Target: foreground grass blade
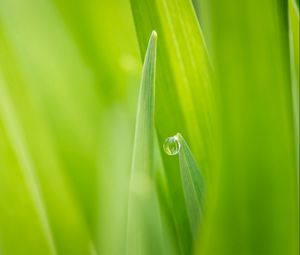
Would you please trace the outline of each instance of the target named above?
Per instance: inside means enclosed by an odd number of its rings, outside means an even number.
[[[158,50],[157,77],[156,110],[155,118],[159,141],[160,145],[170,133],[182,133],[193,151],[196,159],[203,168],[203,175],[214,174],[215,164],[218,160],[214,129],[215,125],[214,94],[212,87],[210,66],[200,28],[190,0],[147,0],[143,1],[131,0],[131,5],[141,52],[143,57],[145,54],[148,34],[155,28],[160,36],[160,42]],[[168,188],[170,192],[171,208],[173,215],[173,221],[176,229],[173,233],[183,254],[190,254],[192,245],[192,231],[189,226],[188,219],[180,177],[180,171],[176,159],[164,155],[163,160],[165,165]]]
[[[154,111],[155,83],[156,53],[156,42],[157,34],[153,31],[150,38],[147,51],[145,58],[143,67],[141,84],[139,96],[134,145],[129,194],[127,236],[127,255],[131,255],[162,254],[161,231],[160,219],[158,203],[155,190],[154,181],[154,173],[153,169],[154,165]]]
[[[299,96],[299,71],[300,73],[299,66],[299,10],[297,6],[296,5],[295,1],[291,0],[288,1],[289,19],[289,29],[290,39],[291,59],[291,68],[294,73],[293,75],[293,79],[295,79],[295,84],[297,91],[294,93],[298,93]]]
[[[289,35],[290,57],[291,74],[292,82],[291,81],[293,99],[295,130],[295,136],[297,155],[299,155],[299,91],[300,82],[299,77],[299,28],[300,24],[299,17],[299,9],[294,0],[288,0],[289,18]],[[298,157],[298,175],[299,173],[299,156]]]
[[[211,255],[254,254],[271,254],[275,255],[286,254],[294,255],[299,254],[299,220],[298,209],[296,153],[294,144],[295,138],[290,73],[287,1],[275,0],[268,0],[264,1],[252,0],[241,1],[211,0],[207,10],[211,18],[211,47],[214,53],[214,65],[217,75],[221,116],[222,144],[222,161],[220,174],[217,180],[218,186],[218,192],[215,199],[207,200],[205,229],[201,241],[199,254]],[[207,193],[212,193],[210,186]]]
[[[187,208],[188,212],[190,225],[193,232],[193,237],[196,238],[197,236],[199,224],[202,217],[204,208],[203,209],[204,204],[205,186],[204,182],[203,177],[198,167],[193,155],[184,139],[181,134],[177,134],[179,141],[181,145],[181,148],[179,152],[179,160],[182,182],[185,198]]]
[[[175,155],[179,154],[179,161],[182,183],[187,210],[189,218],[189,222],[193,233],[193,237],[196,238],[200,221],[203,215],[204,198],[205,192],[205,187],[203,177],[191,152],[186,142],[180,133],[179,133],[174,136],[167,138],[164,145],[165,152],[170,155]]]

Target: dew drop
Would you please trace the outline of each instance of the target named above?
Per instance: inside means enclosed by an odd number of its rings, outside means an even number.
[[[181,146],[181,144],[178,137],[178,134],[171,137],[168,137],[165,141],[163,145],[164,151],[169,155],[175,155],[179,153]]]

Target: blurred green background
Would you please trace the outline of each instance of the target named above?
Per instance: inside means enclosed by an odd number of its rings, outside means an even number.
[[[164,236],[165,254],[296,255],[299,251],[299,206],[298,202],[299,176],[299,1],[269,0],[255,1],[195,0],[72,0],[0,0],[0,255],[37,254],[100,254],[109,255],[126,254],[126,235],[128,190],[142,62],[151,30],[158,31],[156,117],[156,127],[158,139],[157,154],[161,153],[162,161],[158,167],[163,173],[158,182]],[[177,159],[166,156],[162,150],[163,139],[180,131],[186,139],[206,178],[208,187],[206,218],[199,231],[199,236],[194,240],[187,224],[187,214],[181,187]]]
[[[99,249],[99,254],[122,254],[123,245],[122,241],[125,234],[126,193],[130,168],[137,94],[139,84],[141,63],[130,8],[129,1],[30,1],[9,1],[0,1],[0,45],[1,119],[0,214],[0,253],[7,254],[50,254],[54,245],[59,254],[89,254],[91,250]]]

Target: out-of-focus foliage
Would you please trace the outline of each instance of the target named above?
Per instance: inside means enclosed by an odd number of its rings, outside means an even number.
[[[125,1],[110,2],[86,1],[21,1],[16,0],[0,2],[0,35],[1,141],[0,178],[1,182],[0,209],[0,243],[2,254],[44,254],[57,252],[59,254],[87,254],[96,247],[100,251],[107,254],[120,254],[122,250],[121,241],[125,232],[123,215],[126,207],[126,193],[130,163],[135,101],[140,66],[129,3]],[[111,192],[110,181],[116,188]]]
[[[152,136],[153,156],[138,149],[139,158],[152,159],[137,168],[153,169],[151,198],[159,196],[160,216],[149,225],[135,224],[137,228],[161,230],[164,254],[261,254],[296,255],[299,251],[299,236],[297,171],[299,161],[299,0],[250,0],[240,1],[210,0],[85,0],[0,0],[0,255],[88,254],[123,255],[130,244],[130,255],[153,253],[152,238],[139,242],[140,253],[128,241],[129,228],[128,207],[133,143],[135,132],[139,133],[136,144]],[[166,155],[161,148],[165,137],[181,132],[192,156],[203,173],[206,188],[204,205],[205,213],[199,228],[189,222],[190,209],[194,206],[186,201],[189,197],[183,190],[192,190],[193,186],[183,187],[180,174],[179,157]],[[139,88],[146,48],[152,29],[158,32],[155,104],[155,128],[151,134],[135,127]],[[152,206],[146,202],[151,200],[144,201],[150,208],[145,215],[151,215]],[[146,183],[141,180],[139,184],[145,189]],[[190,179],[195,184],[196,175]],[[148,222],[141,216],[140,222]],[[148,116],[144,124],[150,123]]]
[[[221,125],[222,161],[220,173],[217,179],[218,189],[215,201],[207,199],[208,217],[199,245],[199,254],[297,254],[299,250],[299,240],[297,170],[297,155],[294,147],[295,141],[293,110],[293,97],[291,87],[288,15],[288,8],[287,1],[219,1],[212,1],[207,5],[211,22],[207,25],[210,32],[211,49],[216,73],[221,117]]]

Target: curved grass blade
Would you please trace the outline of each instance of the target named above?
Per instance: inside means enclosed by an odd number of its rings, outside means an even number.
[[[205,186],[204,179],[200,170],[197,165],[196,161],[189,147],[181,134],[178,132],[175,136],[167,138],[164,145],[165,152],[169,155],[174,155],[179,154],[179,162],[181,178],[186,207],[188,215],[190,226],[192,230],[193,238],[196,239],[198,231],[199,224],[203,214],[203,207],[205,192]]]
[[[156,46],[156,40],[157,36],[155,31],[153,31],[149,42],[144,62],[142,74],[142,78],[139,96],[134,145],[129,194],[127,236],[127,255],[144,254],[162,254],[161,231],[159,209],[155,191],[153,170],[154,162],[153,164],[154,132],[154,105],[155,83]]]
[[[179,152],[179,160],[182,183],[189,220],[191,227],[194,239],[196,238],[200,221],[202,217],[203,213],[203,207],[205,192],[205,185],[203,177],[201,172],[197,165],[196,161],[194,157],[182,135],[178,133],[177,136],[181,145],[181,148]]]

